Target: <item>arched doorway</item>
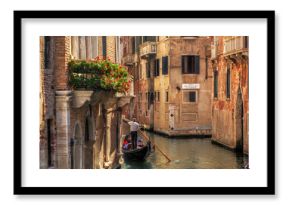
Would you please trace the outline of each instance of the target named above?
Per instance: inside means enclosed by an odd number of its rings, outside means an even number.
[[[93,135],[92,128],[92,123],[88,116],[85,121],[85,137],[84,141],[85,145],[85,164],[84,162],[85,169],[92,169],[93,167],[93,146],[92,133]]]
[[[243,103],[241,90],[239,87],[238,92],[238,93],[236,105],[236,151],[239,153],[243,153],[243,145],[244,139],[243,120],[244,118]]]
[[[83,149],[82,144],[82,136],[79,124],[76,124],[75,129],[74,141],[73,152],[72,163],[72,167],[75,169],[81,169],[82,167],[82,153]]]

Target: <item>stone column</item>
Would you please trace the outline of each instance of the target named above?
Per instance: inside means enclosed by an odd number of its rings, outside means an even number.
[[[69,142],[70,136],[70,113],[71,95],[71,91],[66,90],[68,91],[56,91],[56,128],[57,132],[56,147],[57,147],[56,152],[56,168],[62,169],[66,169],[70,168],[70,155],[69,146],[70,140]]]
[[[111,123],[112,113],[112,109],[106,109],[105,112],[106,119],[105,124],[106,125],[105,128],[106,135],[105,136],[105,166],[106,168],[110,167],[111,163],[112,163],[110,159],[111,147]]]

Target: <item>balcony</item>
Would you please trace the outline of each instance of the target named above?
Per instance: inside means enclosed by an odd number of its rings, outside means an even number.
[[[92,104],[96,103],[100,103],[105,104],[106,107],[110,107],[114,106],[121,107],[130,102],[130,99],[134,97],[133,77],[128,72],[125,67],[113,63],[108,60],[99,60],[95,61],[72,61],[68,63],[69,71],[69,84],[72,89],[73,93],[73,107],[79,108],[88,103]]]
[[[155,55],[156,53],[156,42],[146,42],[141,45],[140,46],[140,57],[142,58],[146,58],[150,56],[151,55]]]
[[[239,53],[243,53],[248,51],[248,37],[246,36],[234,36],[236,37],[231,37],[224,40],[224,56],[226,56]]]
[[[138,55],[136,54],[128,54],[122,58],[122,63],[127,66],[131,66],[135,63],[138,62]]]

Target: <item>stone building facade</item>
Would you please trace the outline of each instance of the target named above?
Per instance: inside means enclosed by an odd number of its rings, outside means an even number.
[[[170,136],[181,135],[211,135],[211,91],[212,87],[210,59],[210,39],[206,37],[188,36],[184,37],[176,36],[132,36],[130,37],[122,37],[123,48],[129,47],[123,50],[124,57],[123,63],[128,63],[128,56],[132,55],[136,56],[132,67],[134,77],[135,81],[134,85],[135,89],[135,99],[133,104],[134,110],[134,116],[147,128]]]
[[[248,45],[248,36],[229,36],[225,37],[219,36],[211,37],[211,60],[213,69],[212,116],[212,141],[243,153],[248,153],[248,141],[249,135],[248,131],[249,123],[249,85],[249,76]]]
[[[46,36],[40,38],[40,58],[41,80],[40,85],[41,89],[40,98],[40,168],[54,168],[63,169],[74,168],[78,169],[83,168],[89,169],[96,168],[115,168],[119,166],[119,142],[122,131],[121,126],[122,108],[131,97],[117,96],[111,93],[72,90],[68,83],[68,62],[73,59],[89,60],[98,56],[109,58],[114,62],[120,63],[120,38],[108,36],[107,37],[97,36]]]

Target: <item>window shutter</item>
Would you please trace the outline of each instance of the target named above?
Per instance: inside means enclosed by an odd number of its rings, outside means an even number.
[[[168,73],[168,56],[164,56],[166,57],[162,57],[162,74],[167,75]]]
[[[195,70],[194,68],[195,72],[193,73],[199,74],[200,72],[200,57],[199,56],[195,56],[194,60],[194,64]]]

